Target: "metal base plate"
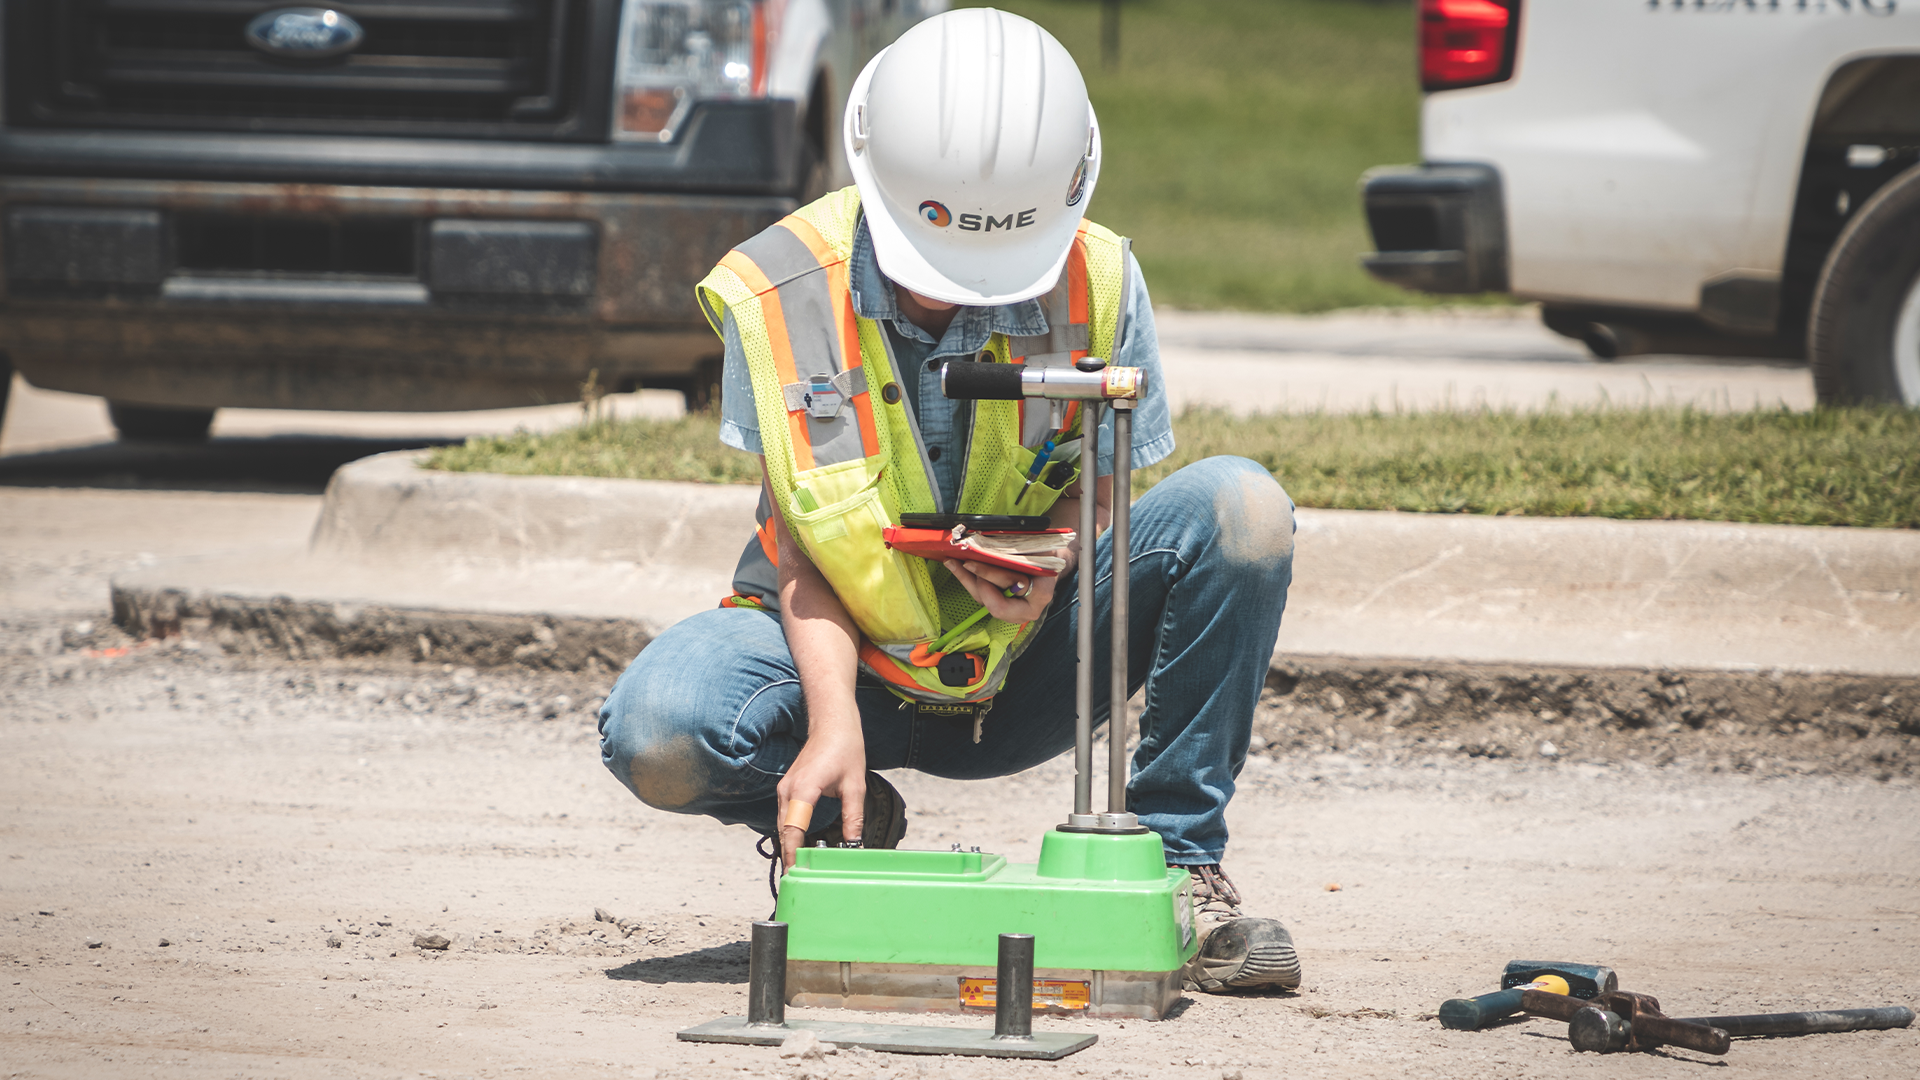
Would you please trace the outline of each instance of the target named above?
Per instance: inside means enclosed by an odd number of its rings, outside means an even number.
[[[1094,1044],[1099,1036],[1066,1032],[1036,1032],[1026,1039],[997,1039],[990,1027],[986,1029],[800,1020],[789,1019],[784,1026],[750,1025],[744,1016],[728,1016],[677,1032],[678,1040],[778,1047],[794,1031],[813,1031],[823,1043],[890,1053],[977,1056],[1057,1060]]]

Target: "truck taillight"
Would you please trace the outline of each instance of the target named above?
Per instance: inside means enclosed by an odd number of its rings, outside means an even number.
[[[1422,87],[1426,90],[1452,89],[1502,81],[1511,77],[1515,58],[1520,0],[1421,0],[1419,7]]]

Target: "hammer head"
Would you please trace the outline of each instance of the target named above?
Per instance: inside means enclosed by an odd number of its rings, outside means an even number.
[[[1575,1012],[1569,1023],[1569,1040],[1576,1051],[1604,1053],[1616,1052],[1628,1048],[1632,1029],[1616,1014],[1596,1006],[1587,1006]]]
[[[1567,981],[1571,996],[1588,1000],[1602,993],[1618,990],[1618,978],[1610,967],[1589,964],[1514,960],[1507,964],[1501,980],[1501,988],[1506,989],[1527,984],[1546,974],[1556,975]]]

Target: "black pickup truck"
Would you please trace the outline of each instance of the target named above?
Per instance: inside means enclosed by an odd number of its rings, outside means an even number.
[[[691,286],[727,249],[847,176],[836,132],[847,89],[868,58],[945,0],[363,0],[325,7],[243,0],[6,0],[0,29],[0,411],[11,367],[39,387],[104,396],[123,436],[200,439],[220,406],[364,410],[467,410],[576,400],[590,375],[605,389],[677,388],[701,404],[717,376],[717,344],[696,307]]]

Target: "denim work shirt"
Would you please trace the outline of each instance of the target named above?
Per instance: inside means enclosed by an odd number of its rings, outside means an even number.
[[[878,322],[888,333],[898,366],[896,377],[919,428],[944,507],[956,506],[971,413],[969,403],[947,399],[940,390],[940,368],[945,360],[975,358],[994,332],[1015,336],[1039,336],[1049,331],[1042,304],[1036,299],[1005,305],[961,308],[939,342],[899,310],[893,284],[880,272],[864,218],[856,231],[849,276],[853,307],[858,315]],[[1134,466],[1139,469],[1163,459],[1175,448],[1151,302],[1137,264],[1128,253],[1129,302],[1114,364],[1144,369],[1148,391],[1135,410],[1132,440]],[[756,454],[764,453],[747,362],[731,310],[723,320],[724,355],[720,439],[725,445]],[[1112,472],[1111,410],[1105,410],[1100,427],[1098,476]]]

